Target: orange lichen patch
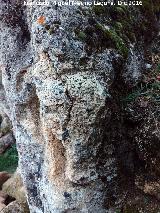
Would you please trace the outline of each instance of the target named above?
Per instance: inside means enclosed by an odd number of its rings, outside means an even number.
[[[41,25],[44,25],[45,23],[46,18],[44,16],[40,16],[37,20],[37,23]]]

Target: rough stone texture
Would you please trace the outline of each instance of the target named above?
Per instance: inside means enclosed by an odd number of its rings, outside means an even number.
[[[7,134],[12,128],[11,123],[7,115],[2,111],[1,110],[0,119],[0,137],[1,137]]]
[[[29,213],[27,212],[26,212],[22,206],[16,201],[14,201],[12,202],[1,210],[1,213]]]
[[[1,63],[3,90],[6,98],[2,98],[6,111],[12,122],[19,154],[19,165],[24,184],[26,188],[28,201],[31,213],[87,212],[98,213],[116,212],[110,207],[119,205],[121,201],[118,195],[118,188],[123,188],[119,180],[127,171],[131,178],[134,169],[132,147],[125,134],[126,126],[122,130],[120,118],[115,119],[113,107],[118,107],[114,93],[110,86],[115,84],[120,76],[127,82],[137,82],[141,74],[144,62],[143,49],[140,44],[141,55],[137,54],[137,47],[131,46],[129,50],[129,55],[125,62],[115,49],[108,48],[90,52],[90,47],[76,37],[75,29],[87,26],[92,28],[92,23],[88,17],[90,13],[88,9],[75,6],[67,6],[56,8],[50,0],[50,7],[40,6],[24,7],[22,1],[7,1],[1,0]],[[120,169],[125,166],[122,176]],[[45,27],[43,21],[43,15],[45,19]],[[93,34],[95,40],[97,35]],[[112,118],[116,120],[115,124]],[[110,202],[111,198],[114,203]],[[81,37],[85,36],[81,33]]]
[[[13,144],[15,143],[15,139],[12,132],[12,126],[11,121],[10,121],[8,116],[6,115],[9,115],[8,107],[5,98],[5,92],[2,83],[2,73],[0,68],[0,154],[1,154],[9,147]]]
[[[23,185],[22,179],[18,171],[18,169],[11,178],[10,178],[3,184],[2,191],[3,192],[5,193],[12,198],[14,198],[15,199],[17,204],[18,204],[19,208],[23,210],[23,213],[27,213],[29,212],[28,208],[26,195],[26,191]],[[7,206],[7,208],[11,208],[9,207]],[[7,210],[4,211],[7,212]],[[9,210],[8,211],[9,213]]]
[[[79,58],[84,57],[83,43],[78,41],[74,42],[74,35],[72,35],[73,27],[78,24],[87,21],[76,13],[76,7],[68,7],[61,9],[61,16],[62,26],[52,37],[47,33],[39,32],[37,21],[37,17],[44,14],[49,20],[53,20],[56,12],[52,5],[51,9],[35,7],[27,10],[28,16],[29,29],[32,34],[31,42],[26,38],[22,41],[23,26],[20,20],[23,16],[18,17],[19,22],[9,23],[2,23],[7,31],[2,34],[2,41],[4,41],[6,34],[11,39],[10,44],[10,51],[6,54],[5,50],[6,44],[2,42],[2,58],[9,58],[8,68],[3,69],[3,82],[7,98],[11,111],[11,118],[13,122],[20,158],[20,166],[25,185],[27,186],[28,198],[31,212],[45,212],[80,211],[85,212],[88,208],[92,212],[105,212],[102,204],[105,191],[105,186],[96,172],[96,164],[99,147],[103,138],[103,124],[109,120],[110,116],[109,110],[105,106],[108,97],[107,84],[104,78],[108,79],[113,70],[110,58],[113,58],[114,54],[110,50],[89,59],[88,67],[79,70],[78,64]],[[5,9],[5,3],[2,2],[2,11],[4,16],[10,15]],[[15,3],[10,8],[10,13],[14,16]],[[113,158],[107,163],[106,168],[115,162]],[[58,58],[61,54],[64,58],[63,62],[59,62]],[[117,173],[112,173],[110,179],[114,178]],[[48,47],[50,58],[45,52]],[[29,62],[34,56],[34,64]],[[41,45],[37,44],[37,40],[41,40]],[[17,36],[21,38],[17,41]],[[75,15],[75,19],[71,18]]]
[[[6,206],[5,204],[1,203],[0,204],[0,211],[2,212]]]
[[[9,133],[0,138],[0,154],[4,153],[6,149],[15,143],[15,139],[12,132],[10,133]]]
[[[5,203],[6,197],[7,199],[7,194],[3,193],[5,192],[0,191],[0,211],[4,209],[6,207]]]

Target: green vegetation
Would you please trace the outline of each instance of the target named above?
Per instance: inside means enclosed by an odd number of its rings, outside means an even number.
[[[128,206],[130,205],[126,206],[125,211],[123,212],[128,213],[140,213],[140,211],[134,206]]]
[[[151,76],[145,76],[146,79],[145,79],[134,88],[133,88],[132,92],[131,92],[124,98],[121,100],[125,103],[129,103],[135,101],[137,98],[142,97],[149,101],[154,101],[155,103],[159,103],[160,101],[160,81],[159,77],[160,69],[160,64],[158,64],[156,69],[149,75]]]
[[[78,34],[78,38],[83,41],[87,38],[86,34],[82,31],[81,30]]]
[[[125,59],[128,55],[128,49],[122,38],[117,34],[115,30],[110,30],[110,37],[111,39],[114,43],[116,48],[119,52],[119,53],[123,55]]]
[[[90,13],[97,17],[98,23],[95,27],[99,30],[104,31],[104,37],[100,35],[98,30],[96,33],[102,41],[103,49],[108,47],[115,48],[124,58],[127,58],[129,50],[128,49],[129,43],[135,42],[137,38],[137,40],[143,39],[144,42],[149,40],[153,37],[152,30],[148,31],[149,27],[155,28],[155,16],[160,11],[160,7],[159,0],[143,0],[143,6],[137,7],[136,10],[132,10],[132,7],[124,6],[125,5],[117,6],[93,6]],[[103,26],[109,26],[110,30],[106,30]],[[98,45],[98,49],[102,49]],[[110,42],[105,41],[110,39]],[[144,14],[142,15],[139,14]]]
[[[97,6],[93,6],[92,10],[93,10],[96,15],[106,14],[105,13],[106,11],[104,6],[99,5]]]
[[[134,34],[133,36],[133,32],[127,33],[129,28],[129,31],[131,27],[130,24],[130,15],[127,8],[123,6],[114,6],[110,7],[106,6],[93,6],[90,12],[95,15],[97,16],[97,21],[93,20],[93,22],[92,26],[88,27],[86,31],[86,29],[78,29],[79,31],[80,32],[76,33],[77,37],[81,40],[86,42],[89,47],[90,50],[99,51],[101,51],[106,48],[113,48],[117,50],[124,58],[127,58],[129,50],[128,48],[129,40],[128,36],[129,37],[133,40]],[[112,19],[112,22],[109,22],[110,19]],[[108,25],[108,28],[104,27]],[[98,40],[95,38],[99,38]],[[92,19],[94,19],[93,16]]]
[[[0,172],[2,171],[6,171],[12,173],[15,171],[18,165],[18,155],[16,147],[16,145],[13,145],[12,147],[8,149],[5,153],[0,155]]]
[[[123,29],[123,24],[122,23],[117,21],[116,23],[115,21],[114,27],[116,30],[117,31],[121,32]]]
[[[136,98],[141,97],[145,97],[149,100],[155,101],[156,102],[160,102],[160,83],[158,82],[154,82],[152,83],[148,83],[144,85],[142,83],[141,86],[136,86],[138,87],[134,88],[132,92],[123,99],[123,101],[127,103],[132,102],[136,100]]]
[[[48,32],[50,35],[55,33],[55,29],[53,27],[49,29]]]
[[[107,29],[102,25],[99,23],[96,24],[96,29],[101,30],[103,33],[105,38],[111,41],[111,44],[112,42],[114,47],[117,51],[118,49],[118,52],[124,56],[125,59],[128,55],[128,49],[122,38],[120,37],[114,29]],[[119,26],[120,28],[120,24],[119,22]]]
[[[155,12],[159,12],[160,10],[160,5],[159,0],[153,0],[155,1],[149,0],[142,0],[143,2],[143,9],[147,10],[149,13]]]

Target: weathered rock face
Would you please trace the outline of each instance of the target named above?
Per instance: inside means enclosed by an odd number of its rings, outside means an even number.
[[[23,185],[22,179],[19,173],[18,168],[17,170],[11,178],[10,178],[3,184],[2,191],[4,193],[10,198],[10,200],[8,199],[9,202],[7,204],[7,199],[6,199],[5,203],[7,206],[2,210],[7,213],[11,212],[11,210],[16,213],[16,212],[27,213],[29,212],[26,195],[26,191],[24,186]]]
[[[4,136],[0,138],[0,154],[1,154],[9,147],[15,143],[15,140],[13,136],[12,132],[9,133]]]
[[[4,213],[26,213],[28,212],[24,211],[24,208],[16,201],[14,201],[12,202],[4,208],[3,208],[1,212]]]
[[[72,212],[87,211],[95,212],[97,211],[104,212],[105,210],[102,205],[105,192],[105,185],[99,177],[96,168],[99,152],[103,137],[103,126],[110,118],[109,108],[105,108],[106,101],[108,97],[107,84],[105,77],[108,81],[113,70],[111,62],[114,55],[111,51],[107,51],[102,54],[98,54],[94,57],[88,58],[88,62],[87,67],[79,66],[79,60],[85,58],[84,47],[83,43],[78,41],[74,41],[73,28],[82,22],[86,23],[86,20],[76,13],[76,8],[66,8],[61,9],[61,27],[56,30],[55,34],[50,36],[47,31],[43,34],[37,23],[37,18],[44,13],[45,17],[49,19],[49,22],[55,21],[54,18],[56,11],[52,5],[50,9],[44,8],[35,8],[31,10],[27,9],[29,26],[32,33],[31,41],[27,44],[15,42],[21,42],[23,30],[19,25],[22,23],[6,23],[15,27],[8,26],[5,33],[2,36],[8,35],[12,39],[9,54],[9,60],[13,59],[13,63],[9,64],[9,76],[6,72],[6,67],[3,71],[3,82],[6,93],[7,99],[11,109],[11,117],[14,126],[20,158],[20,166],[24,181],[28,191],[28,200],[31,208],[31,212],[51,212],[74,211]],[[106,168],[115,161],[113,159],[107,162]],[[10,13],[13,13],[16,5],[12,5]],[[5,10],[5,4],[3,4],[4,15],[8,13]],[[29,63],[33,56],[36,62]],[[116,173],[112,173],[109,179],[113,178]],[[65,34],[67,29],[69,35]],[[5,51],[3,56],[7,57]],[[17,41],[17,36],[21,39]],[[75,15],[75,19],[71,18]]]
[[[12,127],[11,120],[10,122],[8,115],[9,117],[9,111],[5,98],[5,92],[2,83],[2,72],[0,69],[0,154],[1,154],[9,147],[13,144],[15,143],[15,141],[14,137],[12,133]]]
[[[141,45],[142,55],[139,62],[139,56],[135,55],[137,50],[131,46],[127,63],[124,63],[119,53],[126,54],[125,47],[118,52],[110,48],[109,44],[105,42],[105,47],[93,45],[98,41],[98,33],[103,46],[104,32],[99,25],[98,32],[94,28],[101,21],[92,16],[89,8],[73,6],[56,7],[51,0],[50,6],[25,6],[19,1],[7,1],[1,0],[1,30],[5,29],[1,33],[1,63],[3,88],[7,102],[8,115],[12,121],[14,132],[16,138],[19,155],[19,165],[27,193],[31,213],[68,212],[108,212],[107,199],[112,196],[116,196],[119,170],[115,153],[115,146],[106,129],[111,125],[112,111],[110,87],[121,73],[117,73],[117,67],[126,68],[124,73],[125,79],[130,78],[134,83],[140,77],[143,64],[143,49]],[[112,39],[122,43],[115,34]],[[87,37],[83,30],[86,26],[88,31]],[[134,69],[133,75],[130,71]]]

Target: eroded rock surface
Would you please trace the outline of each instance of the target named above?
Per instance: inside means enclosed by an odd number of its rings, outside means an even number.
[[[18,209],[17,212],[27,213],[29,212],[26,195],[26,191],[24,186],[23,185],[22,179],[19,173],[18,168],[17,170],[11,178],[10,178],[3,184],[2,191],[3,192],[8,196],[9,196],[8,200],[8,204],[6,199],[6,208],[4,208],[4,212],[10,212],[9,209],[11,209],[11,205],[13,208],[12,212],[16,212],[16,209]],[[13,198],[11,199],[9,200],[9,198]]]
[[[127,86],[135,85],[142,73],[144,62],[144,47],[141,43],[138,48],[128,40],[128,54],[123,42],[113,30],[111,36],[107,30],[110,25],[109,17],[106,17],[108,26],[104,25],[103,18],[99,19],[91,9],[85,7],[71,6],[57,7],[51,0],[49,6],[24,6],[21,1],[1,1],[1,63],[3,90],[5,94],[4,102],[7,106],[9,116],[12,122],[19,155],[19,164],[24,184],[26,188],[28,201],[31,213],[86,212],[98,213],[116,212],[109,207],[121,205],[119,193],[121,175],[119,163],[120,154],[124,154],[126,158],[122,158],[121,163],[125,166],[125,159],[129,159],[125,168],[132,177],[134,160],[132,152],[128,151],[129,144],[128,139],[120,135],[120,119],[116,120],[119,126],[113,122],[115,112],[111,107],[119,107],[112,88],[121,79],[121,87],[125,81]],[[116,50],[110,43],[115,43]],[[111,40],[108,43],[106,36]]]
[[[1,213],[29,213],[27,212],[26,212],[22,206],[21,207],[21,203],[20,205],[17,201],[14,201],[12,202],[1,210]]]

